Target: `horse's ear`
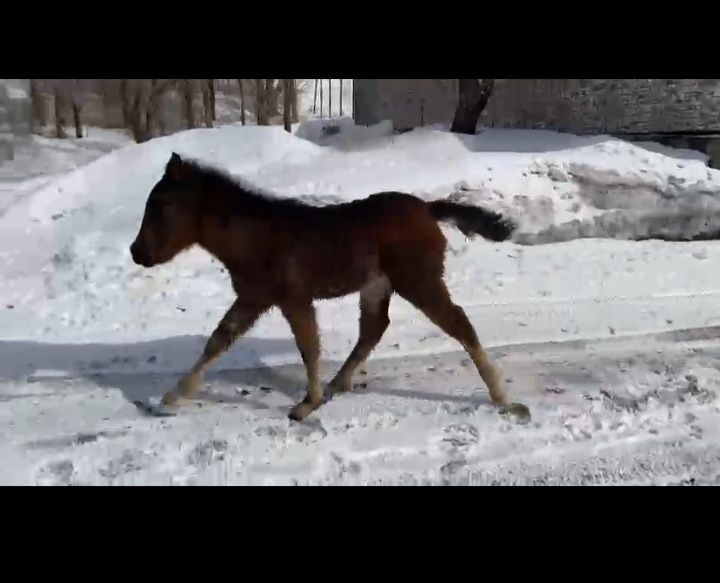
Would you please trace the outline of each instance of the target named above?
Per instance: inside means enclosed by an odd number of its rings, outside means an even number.
[[[182,159],[177,153],[173,152],[166,166],[165,173],[166,175],[175,180],[182,179],[185,173],[186,168],[185,163]]]

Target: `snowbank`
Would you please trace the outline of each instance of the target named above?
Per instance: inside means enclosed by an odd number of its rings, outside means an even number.
[[[201,250],[193,249],[167,265],[145,271],[132,263],[127,250],[137,231],[147,196],[173,151],[223,167],[248,181],[283,196],[298,197],[317,203],[352,199],[383,190],[404,190],[428,199],[450,197],[474,202],[513,215],[520,225],[515,242],[527,245],[588,237],[629,239],[650,238],[659,234],[666,238],[702,238],[720,225],[720,172],[708,169],[701,160],[672,157],[608,137],[579,137],[549,132],[490,130],[473,137],[454,135],[437,126],[393,136],[387,124],[360,129],[343,119],[331,121],[341,129],[333,136],[322,130],[328,120],[312,120],[299,125],[294,136],[280,128],[232,125],[214,129],[198,129],[119,148],[89,164],[47,182],[23,183],[26,192],[10,204],[0,218],[0,298],[11,307],[0,314],[4,338],[31,339],[41,336],[48,341],[96,341],[139,342],[180,334],[209,334],[232,298],[225,271]],[[488,264],[488,254],[500,251],[515,256],[512,243],[469,242],[449,227],[451,272],[463,274],[454,280],[454,293],[473,299],[484,272],[468,266]],[[276,338],[286,334],[283,321],[273,318],[258,334]],[[353,299],[336,302],[330,311],[336,316],[355,303]],[[355,315],[345,329],[342,343],[353,343]]]

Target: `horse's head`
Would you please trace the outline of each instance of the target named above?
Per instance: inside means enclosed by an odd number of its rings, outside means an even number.
[[[164,175],[155,185],[149,195],[139,232],[135,240],[130,247],[130,252],[135,263],[148,268],[170,261],[179,253],[197,242],[199,221],[196,207],[199,197],[192,184],[191,177],[192,168],[182,160],[178,154],[173,153],[166,167]]]

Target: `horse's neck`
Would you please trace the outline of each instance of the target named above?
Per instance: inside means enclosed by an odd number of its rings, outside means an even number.
[[[201,231],[199,243],[205,250],[215,257],[229,269],[238,263],[243,262],[245,257],[253,254],[252,235],[255,229],[254,220],[237,215],[237,216],[224,217],[218,216],[204,222]]]

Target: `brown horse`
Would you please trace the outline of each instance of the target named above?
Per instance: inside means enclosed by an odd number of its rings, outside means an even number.
[[[389,325],[388,309],[393,292],[409,301],[445,332],[459,341],[471,358],[489,390],[492,403],[527,419],[530,411],[523,404],[510,404],[502,378],[490,361],[463,309],[452,302],[443,279],[446,241],[437,221],[449,221],[467,234],[476,233],[495,241],[507,240],[515,227],[510,221],[482,208],[441,201],[428,203],[412,195],[395,192],[378,193],[361,200],[317,208],[295,200],[274,198],[243,185],[222,172],[182,158],[173,152],[162,177],[149,194],[139,233],[130,248],[134,262],[147,268],[167,262],[192,245],[198,244],[226,265],[237,297],[207,342],[203,354],[177,387],[163,396],[162,404],[170,408],[199,391],[204,369],[228,349],[265,312],[276,305],[289,323],[307,372],[307,396],[290,411],[290,419],[302,420],[324,402],[319,375],[320,344],[313,300],[334,298],[360,292],[359,340],[330,384],[330,394],[351,390],[354,370],[366,360]]]

